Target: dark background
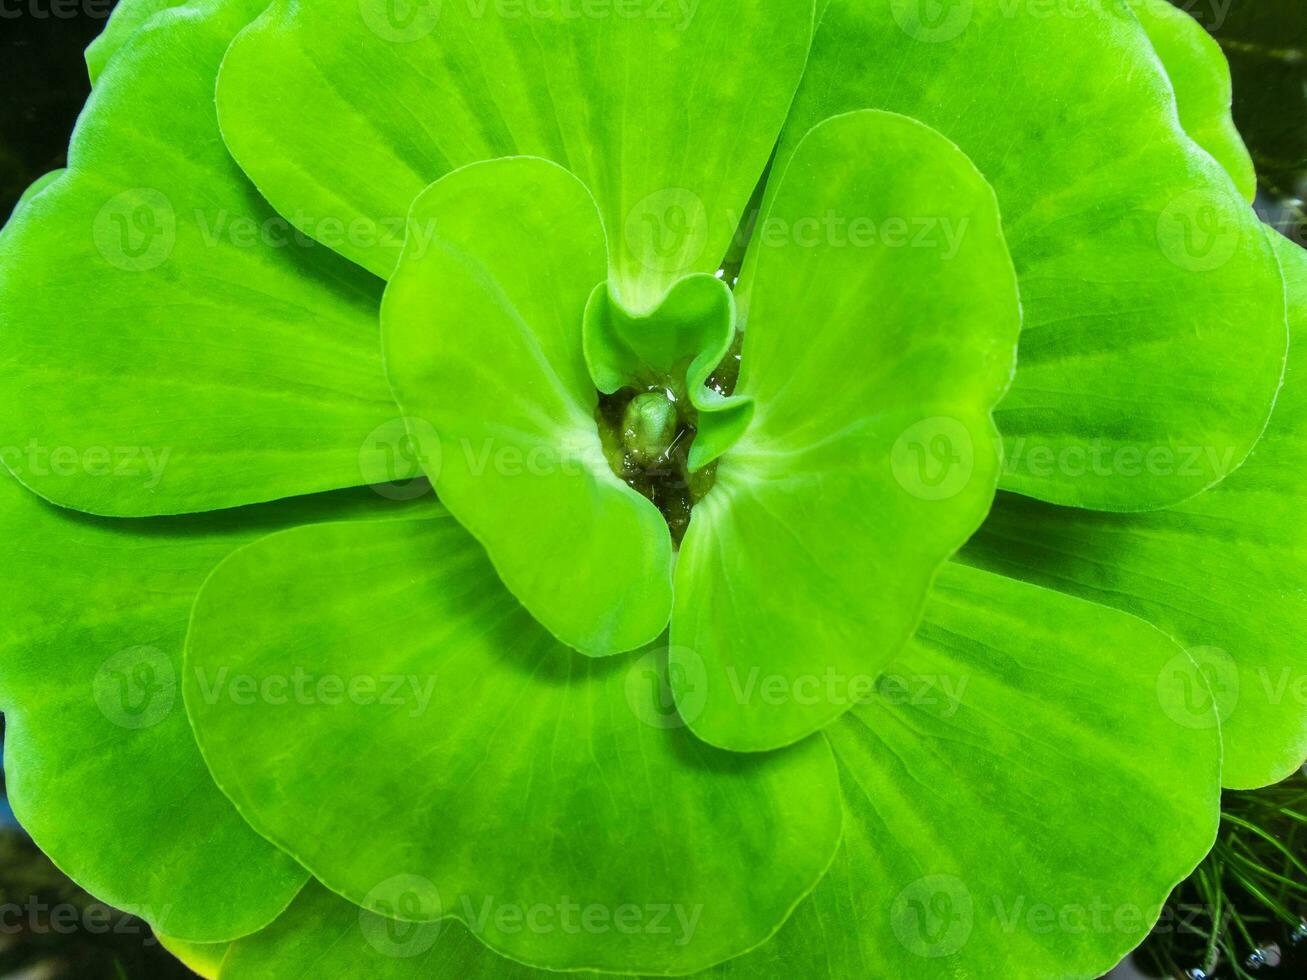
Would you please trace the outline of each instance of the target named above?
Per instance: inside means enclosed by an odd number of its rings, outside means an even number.
[[[1172,0],[1195,16],[1220,42],[1230,60],[1235,84],[1235,117],[1257,161],[1261,191],[1257,205],[1262,217],[1302,244],[1307,244],[1302,198],[1307,192],[1307,0]],[[0,219],[8,215],[20,194],[34,178],[64,165],[69,132],[90,90],[81,51],[102,29],[109,10],[107,0],[0,0]],[[107,933],[80,926],[69,930],[55,927],[46,909],[56,905],[84,910],[97,904],[56,870],[21,831],[0,796],[0,913],[17,906],[22,914],[0,914],[0,979],[44,980],[143,977],[159,980],[190,975],[156,945],[144,923],[116,914]],[[1257,973],[1266,977],[1306,977],[1307,966],[1300,961]]]
[[[90,89],[81,51],[103,28],[109,4],[101,2],[79,3],[74,0],[0,0],[0,142],[0,215],[7,216],[21,193],[34,178],[64,165],[69,133]]]

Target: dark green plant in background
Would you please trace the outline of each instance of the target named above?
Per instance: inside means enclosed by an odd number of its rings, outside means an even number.
[[[1215,847],[1195,873],[1174,891],[1159,925],[1133,958],[1152,976],[1191,980],[1222,978],[1253,980],[1261,976],[1299,976],[1307,957],[1307,778],[1300,774],[1279,785],[1252,792],[1227,791],[1223,800],[1222,828]]]
[[[1223,19],[1212,15],[1199,18],[1216,37],[1229,61],[1234,81],[1234,119],[1248,142],[1263,190],[1275,200],[1300,202],[1307,185],[1307,10],[1292,0],[1266,0],[1256,3],[1244,1],[1232,3]]]
[[[1216,38],[1229,61],[1234,81],[1234,118],[1249,147],[1257,170],[1260,191],[1259,206],[1268,222],[1298,244],[1307,244],[1307,215],[1302,204],[1307,191],[1307,10],[1294,0],[1237,0],[1227,8],[1214,4],[1207,8],[1190,0],[1172,0],[1183,9],[1191,10]]]

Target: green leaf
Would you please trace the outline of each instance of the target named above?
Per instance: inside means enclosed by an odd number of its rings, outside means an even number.
[[[1168,0],[1129,0],[1131,7],[1143,26],[1174,88],[1181,123],[1189,136],[1216,159],[1231,177],[1246,200],[1253,201],[1257,191],[1257,178],[1251,155],[1234,123],[1231,110],[1233,97],[1230,67],[1220,46],[1194,18]]]
[[[588,368],[597,390],[608,395],[625,388],[667,391],[671,404],[688,402],[697,433],[689,455],[690,470],[697,471],[711,463],[739,439],[752,417],[755,405],[747,398],[725,396],[719,391],[706,386],[711,374],[724,361],[736,337],[736,309],[732,291],[721,278],[701,273],[678,281],[655,309],[644,315],[632,315],[604,286],[596,288],[584,314],[583,347]],[[699,416],[715,414],[711,423]]]
[[[157,14],[163,11],[189,4],[200,9],[194,0],[118,0],[103,30],[85,50],[85,59],[91,84],[95,85],[112,58],[120,50]]]
[[[433,923],[404,922],[366,911],[311,882],[282,917],[267,929],[235,945],[223,965],[222,980],[280,980],[311,977],[320,980],[355,980],[364,976],[374,980],[546,980],[559,974],[527,967],[493,953],[456,920]],[[567,980],[624,980],[615,974],[568,973]]]
[[[1122,0],[1065,9],[1036,4],[882,2],[832,0],[824,15],[778,158],[783,163],[812,124],[834,113],[869,107],[904,113],[938,130],[965,151],[996,190],[1021,288],[1024,318],[1019,364],[1011,393],[996,413],[1007,457],[1001,487],[1055,503],[1115,511],[1153,510],[1188,498],[1220,481],[1241,464],[1265,428],[1281,380],[1287,339],[1276,264],[1257,221],[1228,174],[1182,131],[1172,90],[1145,32]],[[1196,448],[1203,463],[1193,475],[1176,471],[1175,457]]]
[[[847,683],[878,674],[914,630],[937,568],[979,527],[993,497],[998,467],[997,438],[990,415],[1011,377],[1020,317],[1015,278],[1003,241],[993,192],[957,148],[916,121],[885,113],[863,111],[825,122],[801,144],[755,236],[750,260],[756,274],[738,392],[758,405],[750,430],[720,460],[715,486],[696,507],[676,568],[672,664],[701,658],[707,670],[707,701],[689,724],[705,741],[741,752],[773,748],[804,738],[848,709]]]
[[[0,242],[0,327],[7,338],[0,362],[0,444],[11,448],[6,462],[23,483],[57,503],[97,514],[135,516],[201,511],[387,480],[387,447],[368,437],[397,416],[381,368],[376,317],[381,284],[321,247],[297,244],[293,231],[260,200],[221,146],[211,96],[219,62],[230,39],[260,8],[260,0],[220,0],[157,15],[115,57],[94,92],[73,136],[68,170],[25,205]]]
[[[1270,235],[1285,269],[1295,336],[1286,383],[1265,436],[1247,463],[1216,489],[1173,509],[1146,515],[1101,515],[1039,504],[1003,494],[981,532],[964,553],[965,560],[1142,616],[1173,636],[1203,662],[1220,709],[1225,755],[1223,778],[1228,787],[1246,789],[1274,783],[1289,776],[1307,758],[1307,661],[1302,648],[1307,619],[1307,528],[1302,520],[1307,501],[1301,475],[1307,470],[1307,350],[1297,340],[1307,334],[1307,252],[1277,235]]]
[[[517,960],[553,969],[678,974],[709,966],[765,941],[824,873],[839,841],[841,813],[832,759],[820,739],[776,754],[747,756],[718,752],[696,741],[671,710],[664,656],[655,650],[625,661],[587,659],[560,646],[501,588],[481,549],[453,520],[335,524],[274,535],[236,553],[218,568],[197,600],[188,645],[185,699],[200,745],[219,783],[255,827],[301,859],[326,886],[364,907],[411,921],[458,917],[486,943]],[[580,923],[588,908],[607,922],[605,929]],[[307,672],[302,693],[286,681]]]
[[[846,813],[844,841],[831,871],[769,944],[695,977],[705,980],[791,980],[796,977],[868,977],[957,978],[1099,976],[1146,935],[1172,886],[1188,873],[1211,845],[1217,828],[1219,749],[1215,728],[1177,724],[1187,683],[1202,683],[1195,667],[1167,637],[1131,616],[954,564],[942,574],[919,635],[859,706],[826,731],[838,760]],[[283,918],[262,933],[236,944],[224,970],[229,980],[298,976],[392,980],[542,980],[555,975],[523,969],[479,947],[461,927],[448,922],[439,930],[382,920],[311,885]]]
[[[38,177],[21,195],[15,205],[9,220],[0,230],[0,236],[7,234],[13,222],[30,201],[50,186],[58,181],[65,171],[58,169]]]
[[[363,490],[347,500],[335,495],[199,517],[109,521],[56,509],[4,476],[0,480],[0,535],[8,550],[0,584],[9,604],[0,632],[0,706],[6,718],[6,773],[9,798],[21,823],[58,866],[99,899],[139,914],[170,937],[207,942],[231,939],[263,927],[286,906],[305,879],[304,871],[251,830],[214,785],[194,743],[179,690],[183,641],[192,602],[208,572],[231,550],[274,529],[336,513],[358,513],[389,502]]]
[[[739,977],[911,977],[915,978],[1094,977],[1105,973],[1145,937],[1173,886],[1185,877],[1211,847],[1218,825],[1220,752],[1216,729],[1180,725],[1172,713],[1196,669],[1165,636],[1136,619],[1020,583],[952,565],[941,574],[920,630],[904,654],[878,681],[874,695],[827,732],[840,766],[846,810],[845,844],[830,873],[773,944],[733,964]]]
[[[666,522],[653,504],[620,481],[606,459],[596,419],[597,397],[582,351],[582,325],[588,299],[605,274],[605,238],[593,200],[577,179],[547,160],[518,158],[470,165],[438,181],[414,203],[413,226],[431,229],[433,238],[412,237],[386,293],[382,319],[387,371],[438,494],[454,515],[484,546],[505,584],[537,619],[565,643],[591,656],[607,656],[650,643],[666,630],[671,609],[672,545]]]
[[[624,387],[647,388],[673,386],[678,397],[688,397],[703,385],[710,373],[725,358],[735,335],[735,309],[731,291],[723,281],[711,275],[700,274],[678,281],[656,309],[634,316],[604,288],[596,288],[586,308],[583,330],[583,348],[588,370],[597,390],[609,395]]]
[[[805,62],[811,32],[812,0],[740,0],[731,4],[640,1],[584,9],[566,0],[545,0],[506,9],[489,2],[393,4],[390,0],[279,1],[232,47],[220,79],[218,99],[224,135],[236,158],[281,212],[302,221],[333,215],[377,230],[375,246],[341,241],[340,252],[385,277],[397,263],[409,204],[431,181],[466,163],[510,155],[537,155],[565,165],[594,192],[610,236],[612,292],[635,314],[652,309],[675,281],[692,272],[715,272],[776,141]]]
[[[231,945],[230,943],[191,943],[175,939],[156,932],[155,936],[161,945],[195,974],[207,980],[217,980],[222,963]]]

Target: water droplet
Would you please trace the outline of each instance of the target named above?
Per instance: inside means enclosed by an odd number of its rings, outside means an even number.
[[[1275,943],[1270,943],[1256,949],[1247,957],[1246,965],[1249,970],[1258,970],[1265,966],[1278,967],[1282,959],[1280,947]]]

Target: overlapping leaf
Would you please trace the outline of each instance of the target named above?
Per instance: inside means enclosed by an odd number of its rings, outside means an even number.
[[[104,29],[86,49],[85,58],[90,79],[94,86],[112,58],[131,38],[157,14],[172,8],[186,5],[193,0],[120,0],[115,5]]]
[[[1247,465],[1280,382],[1285,324],[1272,250],[1239,200],[1251,177],[1230,119],[1224,62],[1200,31],[1143,0],[1090,9],[1073,19],[964,3],[931,20],[914,1],[820,0],[824,22],[748,261],[746,366],[737,403],[712,403],[698,388],[730,338],[735,306],[714,272],[779,130],[808,47],[809,4],[749,3],[571,21],[560,3],[505,17],[478,5],[277,2],[231,48],[219,89],[223,137],[284,218],[267,206],[223,150],[208,98],[227,42],[263,5],[243,0],[128,1],[87,59],[98,86],[65,174],[32,189],[0,248],[0,326],[9,334],[6,464],[44,495],[89,511],[128,515],[199,510],[411,474],[419,461],[488,554],[446,516],[301,528],[258,541],[223,564],[200,598],[185,667],[176,658],[185,610],[206,570],[238,543],[329,512],[321,500],[200,518],[114,524],[59,512],[10,485],[3,510],[21,554],[66,545],[58,560],[13,585],[24,613],[4,633],[14,806],[45,847],[98,894],[142,910],[188,955],[260,927],[287,902],[305,873],[243,822],[205,774],[181,717],[179,684],[214,774],[256,829],[301,859],[346,901],[313,882],[272,928],[233,945],[223,976],[544,977],[541,967],[717,977],[1095,975],[1139,941],[1168,890],[1211,844],[1222,722],[1229,785],[1253,785],[1290,770],[1307,750],[1300,691],[1303,547],[1293,527],[1301,456],[1292,386]],[[595,399],[653,368],[704,411],[695,467],[721,459],[679,562],[672,649],[604,663],[573,654],[517,607],[494,573],[556,637],[591,655],[638,647],[662,632],[670,605],[670,538],[659,514],[607,470],[594,421]],[[1118,512],[1189,502],[1151,515],[1090,514],[1007,494],[964,561],[946,569],[907,648],[930,581],[989,505],[998,469],[989,412],[1008,380],[1017,315],[1013,278],[987,179],[996,187],[1028,314],[1017,387],[1001,411],[1013,491]],[[254,229],[298,229],[384,277],[409,243],[387,302],[387,367],[408,418],[395,418],[377,358],[377,281],[322,248],[237,238]],[[71,816],[89,802],[125,847],[94,850]],[[769,755],[730,755],[693,739],[754,751],[793,742],[843,713],[821,736]],[[1300,313],[1303,254],[1277,242]],[[102,464],[132,449],[145,469],[114,483]],[[458,165],[514,152],[551,158],[482,164],[421,189]],[[859,112],[805,132],[830,114],[872,106],[923,119]],[[852,219],[871,219],[878,240],[856,249]],[[103,739],[89,755],[68,725]],[[1010,64],[1045,67],[1033,87]],[[1113,608],[1146,616],[1189,648]]]
[[[1216,159],[1232,178],[1245,199],[1252,201],[1256,195],[1257,179],[1252,158],[1234,123],[1231,111],[1233,95],[1230,68],[1218,43],[1184,10],[1166,0],[1130,0],[1131,7],[1145,29],[1175,91],[1180,121],[1187,134]]]
[[[858,707],[826,732],[838,760],[846,813],[844,842],[832,869],[771,943],[696,977],[783,980],[798,977],[986,978],[1000,976],[1098,976],[1146,935],[1171,887],[1195,865],[1211,844],[1217,826],[1219,746],[1215,723],[1196,727],[1183,699],[1188,685],[1202,680],[1193,663],[1164,635],[1130,616],[979,571],[951,565],[934,594],[921,633]],[[223,975],[238,980],[306,971],[325,977],[543,980],[546,975],[494,957],[454,922],[435,932],[362,914],[357,908],[312,887],[272,929],[235,945]]]
[[[596,661],[566,649],[534,622],[502,587],[477,543],[451,519],[325,525],[274,535],[234,554],[214,573],[197,601],[187,648],[186,705],[213,775],[253,826],[296,856],[326,885],[372,911],[412,921],[458,917],[489,945],[523,962],[550,968],[684,974],[738,955],[769,938],[824,873],[838,845],[842,816],[832,758],[820,739],[771,755],[737,755],[710,749],[681,727],[670,702],[664,657],[654,650],[634,659]],[[254,678],[259,692],[280,681],[278,699],[215,697],[199,681],[225,672]],[[283,699],[286,679],[302,672],[335,683]],[[597,913],[606,916],[604,928],[586,926]]]
[[[927,128],[900,116],[866,111],[834,119],[815,129],[798,149],[753,242],[756,275],[738,394],[757,405],[748,432],[721,457],[714,488],[697,507],[677,565],[672,663],[705,676],[706,702],[689,722],[695,733],[714,744],[745,751],[777,747],[807,736],[849,708],[849,684],[878,673],[911,636],[935,571],[980,524],[992,500],[999,463],[990,411],[1010,382],[1020,318],[1015,280],[991,190],[957,149]],[[931,221],[928,239],[909,229],[925,218]]]
[[[1123,1],[1055,9],[1033,4],[959,3],[937,12],[915,0],[832,0],[824,14],[780,154],[781,164],[810,127],[833,113],[868,107],[899,111],[933,127],[958,144],[995,188],[1021,285],[1024,325],[1018,370],[1011,393],[996,414],[1006,450],[1002,487],[1052,502],[1115,511],[1151,510],[1194,496],[1237,469],[1264,430],[1283,372],[1287,332],[1275,261],[1253,214],[1226,172],[1181,129],[1173,91],[1146,34]],[[1181,468],[1180,458],[1198,449],[1197,468]],[[1184,74],[1178,87],[1189,88],[1196,77]]]
[[[1285,385],[1266,435],[1244,467],[1217,488],[1179,507],[1148,515],[1102,515],[1045,505],[1003,494],[983,529],[964,554],[965,560],[1140,615],[1180,640],[1202,664],[1214,694],[1195,688],[1192,703],[1198,711],[1214,696],[1221,718],[1225,751],[1224,782],[1232,788],[1253,788],[1285,778],[1307,758],[1307,661],[1301,641],[1307,621],[1307,536],[1301,516],[1306,505],[1301,478],[1307,463],[1307,397],[1304,393],[1307,353],[1297,340],[1307,328],[1307,252],[1278,236],[1273,236],[1289,286],[1295,336]]]
[[[214,785],[195,745],[182,704],[182,648],[192,601],[210,570],[231,550],[282,526],[392,504],[368,492],[352,499],[335,496],[202,517],[109,521],[63,511],[43,502],[6,476],[0,482],[0,521],[9,552],[2,580],[9,608],[0,633],[0,703],[6,715],[7,794],[22,825],[61,868],[99,898],[142,916],[169,936],[198,941],[225,941],[261,928],[284,908],[305,881],[304,871],[251,830]]]
[[[652,642],[666,629],[672,605],[672,541],[665,522],[652,503],[621,482],[609,466],[596,423],[597,394],[583,355],[582,324],[591,294],[605,277],[605,234],[592,198],[577,179],[547,160],[524,158],[473,164],[435,183],[413,206],[413,224],[432,228],[434,241],[411,240],[384,298],[383,325],[387,371],[442,500],[484,546],[505,584],[543,625],[564,642],[592,656],[612,655]]]
[[[0,242],[0,329],[7,339],[0,360],[0,426],[5,444],[20,449],[7,463],[24,484],[58,503],[95,513],[124,516],[194,512],[379,481],[410,473],[397,469],[389,424],[397,415],[381,371],[376,317],[381,284],[320,246],[304,243],[257,195],[222,147],[210,99],[219,63],[232,37],[262,6],[255,0],[213,0],[155,16],[118,50],[93,94],[73,136],[68,169],[22,208]]]
[[[341,241],[339,251],[384,277],[396,266],[410,203],[431,181],[464,164],[514,154],[538,155],[566,166],[592,190],[609,233],[612,292],[634,313],[646,312],[684,274],[716,271],[775,143],[805,63],[812,25],[812,0],[673,3],[649,0],[584,9],[564,0],[523,3],[507,15],[491,3],[418,3],[404,9],[384,0],[324,0],[309,4],[280,0],[231,48],[217,93],[224,135],[246,172],[282,212],[303,223],[330,214],[375,230],[374,242]]]

